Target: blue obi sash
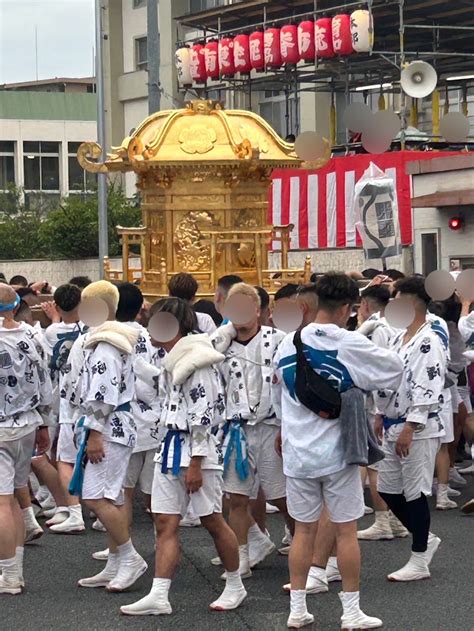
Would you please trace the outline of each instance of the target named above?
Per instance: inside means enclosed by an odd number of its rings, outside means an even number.
[[[401,424],[406,422],[406,417],[391,418],[384,416],[383,417],[383,426],[385,430],[387,430],[391,427],[395,425]],[[434,412],[435,413],[429,413],[428,418],[429,419],[435,418],[439,415],[438,414]]]
[[[168,459],[171,443],[173,443],[173,458],[171,472],[173,475],[178,476],[180,472],[182,447],[181,442],[181,434],[186,434],[190,432],[182,430],[175,430],[169,429],[165,437],[163,446],[161,471],[165,474],[169,473]]]
[[[228,468],[232,454],[235,448],[236,458],[235,467],[240,480],[244,480],[249,476],[249,466],[247,444],[247,439],[243,427],[245,422],[241,420],[229,420],[225,422],[223,433],[224,443],[228,437],[227,446],[224,455],[224,475]]]
[[[71,480],[68,489],[69,493],[74,496],[81,496],[83,484],[85,467],[87,462],[87,442],[90,434],[90,430],[84,427],[85,415],[78,420],[77,428],[79,431],[80,438],[78,451]],[[131,412],[131,407],[130,402],[128,402],[118,406],[115,410],[115,412]]]

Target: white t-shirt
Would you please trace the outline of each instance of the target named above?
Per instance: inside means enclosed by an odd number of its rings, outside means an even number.
[[[296,360],[296,351],[293,341],[294,333],[290,333],[281,342],[275,358],[276,369],[273,390],[275,400],[281,409],[282,429],[282,451],[285,476],[299,478],[318,478],[341,471],[347,466],[343,456],[340,421],[323,419],[300,403],[295,394]],[[301,334],[307,357],[314,369],[328,380],[334,387],[343,392],[354,386],[366,391],[373,391],[383,386],[396,389],[400,382],[403,370],[402,364],[396,353],[377,347],[361,334],[343,329],[334,324],[320,324],[312,323],[302,329]]]
[[[217,329],[216,325],[210,315],[205,313],[196,312],[196,316],[199,328],[201,332],[206,333],[210,335]]]

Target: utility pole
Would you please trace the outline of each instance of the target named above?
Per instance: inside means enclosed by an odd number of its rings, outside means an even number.
[[[96,40],[96,82],[97,104],[97,114],[98,142],[102,149],[104,158],[106,150],[105,123],[104,98],[103,52],[103,43],[104,37],[102,19],[102,0],[95,0],[95,18]],[[98,214],[99,236],[99,270],[100,278],[104,279],[104,257],[108,255],[108,236],[107,203],[107,177],[105,173],[98,173]]]
[[[147,55],[148,77],[148,103],[150,115],[160,110],[160,37],[158,25],[158,0],[147,0]]]

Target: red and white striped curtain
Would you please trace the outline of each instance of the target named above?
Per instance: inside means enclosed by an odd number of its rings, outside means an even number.
[[[280,225],[295,224],[291,236],[291,249],[323,249],[361,247],[362,243],[356,227],[358,217],[353,203],[355,185],[371,162],[375,164],[393,179],[398,203],[402,245],[413,244],[411,196],[411,177],[405,173],[406,162],[440,157],[440,152],[429,152],[405,151],[374,155],[362,154],[353,156],[333,158],[324,168],[315,171],[307,170],[278,169],[273,172],[270,192],[268,221],[272,225]],[[280,245],[274,242],[274,249],[279,249]]]

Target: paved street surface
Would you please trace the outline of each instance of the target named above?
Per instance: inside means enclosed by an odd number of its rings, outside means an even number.
[[[147,630],[239,631],[249,629],[260,631],[285,630],[290,598],[281,591],[281,586],[288,580],[287,559],[276,554],[265,562],[246,583],[249,595],[243,606],[234,613],[222,614],[209,612],[207,606],[218,594],[222,585],[219,569],[210,565],[209,560],[215,553],[210,538],[203,528],[182,529],[183,555],[181,566],[172,587],[171,600],[174,611],[171,617],[127,617],[119,615],[119,605],[133,602],[148,592],[152,581],[153,551],[152,529],[149,518],[138,503],[134,542],[149,564],[149,570],[128,593],[109,594],[102,590],[80,589],[76,587],[77,579],[99,572],[103,564],[91,558],[91,553],[105,546],[105,535],[89,530],[86,535],[73,536],[47,534],[36,544],[27,546],[25,573],[27,588],[22,596],[0,596],[0,631],[60,631],[64,630],[113,631],[118,629]],[[469,631],[474,628],[474,516],[465,516],[459,511],[433,512],[432,530],[442,538],[442,544],[433,562],[431,580],[405,584],[393,584],[386,581],[386,574],[400,568],[409,557],[409,542],[402,539],[386,542],[362,542],[362,606],[366,613],[384,618],[384,629],[391,631]],[[329,594],[308,596],[308,609],[315,614],[314,631],[334,631],[340,628],[339,621],[341,610],[337,594],[341,585],[332,583]],[[282,519],[278,516],[269,516],[269,528],[276,543],[282,538]],[[468,476],[469,484],[459,499],[465,501],[474,496],[474,476]],[[372,523],[373,517],[368,516],[360,524],[365,527]]]

